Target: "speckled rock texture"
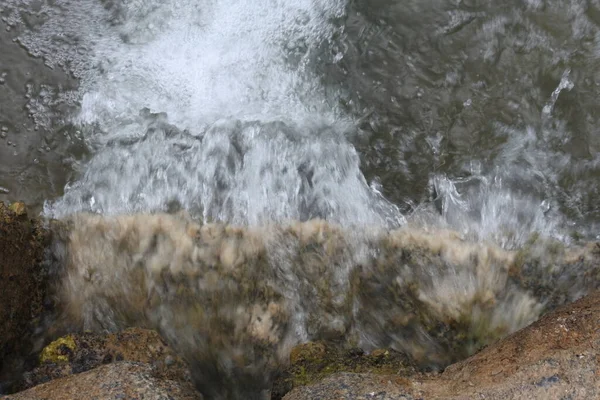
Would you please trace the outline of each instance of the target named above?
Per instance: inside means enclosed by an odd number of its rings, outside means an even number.
[[[156,367],[145,363],[122,361],[101,366],[86,372],[57,379],[17,394],[5,397],[6,400],[72,400],[95,399],[99,400],[110,399],[133,399],[156,400],[179,399],[184,400],[203,399],[190,383],[168,379],[163,375],[157,374]]]
[[[290,355],[290,364],[276,376],[271,393],[271,400],[279,400],[287,393],[296,387],[307,385],[317,382],[328,376],[340,372],[367,373],[385,376],[392,374],[403,376],[409,376],[416,373],[417,368],[405,354],[389,349],[377,349],[367,354],[359,348],[344,348],[329,342],[310,342],[295,346]]]
[[[51,380],[88,371],[106,364],[123,361],[138,362],[152,366],[155,375],[166,379],[187,382],[192,382],[188,367],[163,340],[155,331],[136,328],[131,328],[124,331],[112,334],[102,335],[87,333],[66,335],[48,344],[41,352],[38,366],[30,372],[25,373],[21,388],[29,388]]]
[[[49,240],[49,233],[43,227],[39,221],[28,218],[24,203],[14,203],[9,206],[0,201],[0,383],[0,393],[7,389],[18,375],[25,367],[27,357],[31,352],[33,344],[31,339],[36,325],[43,313],[45,306],[44,301],[48,270],[43,264],[44,252]]]
[[[102,335],[88,333],[66,335],[48,344],[40,353],[38,366],[30,372],[25,373],[21,388],[29,388],[5,399],[133,399],[201,399],[192,382],[188,367],[161,338],[156,332],[138,328],[131,328],[118,333]]]
[[[583,399],[600,398],[600,293],[596,292],[576,302],[544,316],[533,324],[465,360],[452,365],[439,375],[416,375],[408,379],[398,375],[384,375],[340,373],[328,377],[317,384],[297,388],[283,398],[287,400],[330,399],[376,399],[380,400],[421,399]]]

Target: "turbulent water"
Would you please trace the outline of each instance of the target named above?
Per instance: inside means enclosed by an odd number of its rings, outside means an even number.
[[[156,329],[191,365],[193,379],[205,397],[222,399],[269,398],[270,380],[286,363],[292,346],[311,340],[329,340],[369,351],[376,348],[392,348],[403,353],[422,368],[441,368],[534,321],[543,311],[578,298],[599,286],[600,248],[596,243],[585,247],[568,248],[556,241],[533,237],[523,249],[512,253],[489,243],[466,242],[455,232],[438,230],[431,232],[408,227],[391,231],[373,229],[357,233],[321,220],[254,227],[238,227],[220,224],[198,224],[185,216],[161,214],[109,217],[81,214],[66,219],[68,226],[54,246],[58,261],[66,268],[58,290],[62,306],[58,324],[93,331],[115,331],[132,325]]]
[[[280,361],[290,344],[317,337],[351,336],[363,346],[393,346],[426,363],[441,365],[482,345],[535,319],[545,309],[576,298],[595,286],[595,275],[579,274],[561,246],[600,238],[600,139],[596,109],[600,86],[600,2],[596,0],[370,0],[166,0],[2,0],[0,10],[0,199],[22,199],[40,207],[44,216],[76,221],[70,244],[70,270],[88,271],[72,282],[75,293],[96,293],[88,298],[72,298],[75,320],[109,329],[131,322],[152,324],[185,349],[193,347],[205,392],[207,376],[234,373],[227,366],[239,345],[248,368],[258,370],[266,361],[236,328],[270,336],[270,327],[257,315],[268,312],[287,322],[267,340]],[[142,304],[136,296],[157,284],[153,273],[175,267],[175,283],[162,283],[169,291],[185,282],[181,305],[161,291],[162,306]],[[250,297],[226,295],[236,288],[216,265],[228,265],[258,289]],[[214,308],[216,329],[203,331],[195,311],[196,306]],[[448,330],[474,332],[469,343],[452,349],[446,345]],[[328,232],[298,257],[304,230]],[[197,280],[199,275],[221,288],[224,299],[204,304],[208,284]],[[210,238],[199,239],[187,230],[203,230],[192,221],[214,222]],[[212,340],[222,340],[223,359],[203,350]],[[414,239],[425,256],[402,260],[403,250],[415,247]],[[162,216],[161,223],[148,214],[187,212],[190,218]],[[510,281],[510,268],[525,271],[526,280]],[[443,333],[421,327],[443,321]],[[117,218],[102,221],[81,212]],[[186,325],[195,332],[165,328]],[[130,308],[119,311],[118,298]],[[97,303],[95,295],[114,300]],[[531,247],[538,235],[544,244]]]

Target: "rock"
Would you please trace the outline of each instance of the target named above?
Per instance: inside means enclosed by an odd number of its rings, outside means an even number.
[[[46,307],[44,303],[48,272],[43,262],[45,249],[49,241],[49,232],[37,221],[28,219],[25,207],[22,203],[14,203],[9,207],[0,201],[0,322],[0,381],[0,393],[10,389],[11,383],[23,369],[26,363],[26,359],[33,347],[32,336],[36,325],[39,321]]]
[[[377,349],[368,354],[357,348],[342,348],[331,343],[319,342],[309,342],[295,347],[290,354],[290,366],[283,371],[276,377],[271,394],[271,400],[279,399],[295,387],[312,384],[340,371],[357,373],[364,372],[380,375],[398,374],[402,376],[410,376],[416,372],[415,366],[410,361],[406,355],[393,350]]]
[[[27,216],[27,210],[25,204],[21,202],[13,202],[9,207],[10,210],[18,217],[23,217]]]
[[[311,361],[317,359],[324,359],[327,353],[327,346],[323,343],[316,343],[311,342],[303,344],[297,346],[291,351],[290,356],[290,363],[293,365],[298,365],[306,361],[310,362]]]
[[[60,338],[47,345],[41,352],[39,365],[30,372],[25,373],[20,389],[29,388],[51,380],[88,371],[97,367],[114,362],[126,361],[144,363],[153,367],[154,374],[162,378],[190,383],[191,379],[188,367],[161,338],[156,332],[138,328],[131,328],[122,332],[104,335],[98,335],[90,333],[72,334]]]
[[[164,375],[157,373],[156,367],[145,363],[121,361],[99,367],[90,371],[57,379],[11,396],[7,396],[5,400],[26,400],[43,399],[47,400],[112,399],[179,399],[183,400],[202,399],[201,395],[196,391],[191,383],[168,379]]]
[[[331,376],[316,384],[309,386],[299,387],[283,398],[285,400],[337,400],[342,399],[363,400],[412,400],[421,396],[413,396],[414,390],[412,387],[412,382],[399,376],[379,376],[371,374],[359,374],[342,372]],[[430,399],[430,397],[421,397],[423,398]]]
[[[138,328],[131,328],[119,333],[100,335],[90,333],[72,334],[57,339],[46,346],[40,353],[38,366],[32,371],[25,373],[21,388],[28,389],[7,397],[5,399],[68,399],[95,398],[130,399],[134,398],[155,399],[201,399],[192,382],[188,366],[164,342],[156,332]]]
[[[286,400],[326,399],[371,399],[388,400],[421,398],[432,399],[466,399],[477,398],[510,399],[550,398],[563,399],[587,399],[600,397],[600,370],[598,352],[600,345],[600,291],[546,315],[536,322],[465,360],[451,365],[441,374],[428,376],[421,374],[408,379],[398,374],[384,376],[372,374],[339,373],[328,377],[316,384],[297,388],[283,398]]]
[[[600,398],[600,374],[598,352],[600,345],[600,294],[599,291],[576,302],[544,316],[530,326],[485,349],[468,359],[448,367],[441,377],[440,383],[444,385],[444,393],[463,396],[475,396],[482,392],[486,397],[507,398],[513,393],[517,393],[523,398]]]

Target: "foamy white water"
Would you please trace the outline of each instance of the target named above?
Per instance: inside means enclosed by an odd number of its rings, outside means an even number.
[[[46,215],[60,217],[82,210],[108,214],[186,209],[203,219],[246,224],[258,224],[274,220],[324,218],[343,224],[367,224],[397,227],[406,221],[399,210],[364,180],[357,152],[348,139],[357,132],[358,121],[337,107],[341,94],[326,89],[313,68],[316,63],[324,63],[322,48],[344,33],[344,26],[333,21],[346,15],[346,1],[281,1],[271,4],[250,1],[205,1],[129,2],[101,3],[91,0],[70,4],[55,18],[63,21],[51,24],[25,44],[34,48],[53,48],[52,33],[79,37],[78,46],[46,54],[49,64],[69,62],[81,80],[79,94],[81,105],[73,120],[80,127],[92,155],[68,185],[62,198],[46,204]],[[438,202],[444,203],[438,225],[449,226],[475,239],[491,239],[511,248],[521,245],[532,231],[556,236],[561,217],[552,203],[558,194],[548,192],[548,178],[551,150],[540,138],[540,132],[512,132],[493,170],[481,170],[475,153],[469,180],[437,175],[430,179]],[[562,82],[548,100],[550,110],[563,89],[573,87]],[[521,194],[515,187],[533,183],[534,191]],[[332,60],[336,62],[344,58],[342,47]]]
[[[185,355],[206,398],[247,398],[269,389],[270,375],[286,361],[291,345],[308,340],[339,339],[365,348],[394,347],[422,365],[441,366],[531,322],[543,312],[596,289],[597,253],[594,246],[567,248],[569,229],[597,210],[594,194],[600,161],[593,135],[582,139],[593,118],[578,126],[579,110],[565,110],[565,96],[594,96],[581,90],[582,75],[563,48],[565,32],[573,38],[599,38],[577,0],[544,5],[537,1],[512,8],[491,2],[475,7],[457,2],[376,2],[324,1],[158,1],[59,0],[39,6],[42,23],[19,37],[21,44],[52,67],[63,67],[80,79],[77,112],[70,117],[86,149],[80,160],[63,196],[46,204],[46,215],[73,222],[57,252],[66,320],[80,328],[117,330],[130,325],[152,326]],[[563,20],[561,7],[570,9],[574,17],[554,32],[543,21]],[[382,193],[392,193],[399,205],[407,197],[412,214],[406,218]],[[171,215],[182,208],[194,218]],[[541,63],[552,67],[528,74]]]
[[[122,2],[105,11],[88,1],[74,4],[65,21],[89,13],[105,27],[90,29],[84,39],[88,60],[82,61],[81,108],[73,121],[80,126],[94,154],[83,168],[81,175],[68,185],[63,198],[46,206],[46,214],[58,217],[82,210],[111,214],[186,208],[207,219],[239,223],[259,223],[269,220],[323,218],[347,224],[401,225],[403,218],[398,209],[369,187],[360,170],[358,155],[346,137],[354,131],[354,122],[337,109],[335,97],[326,96],[318,78],[306,67],[317,55],[317,51],[339,28],[330,21],[344,14],[344,1],[305,1],[265,3],[249,1],[191,2]]]
[[[154,112],[167,112],[170,121],[182,129],[201,130],[202,124],[209,124],[220,118],[229,117],[266,120],[284,118],[288,120],[324,119],[330,122],[335,121],[335,112],[322,96],[317,80],[305,68],[308,59],[322,42],[329,40],[336,28],[328,21],[343,14],[344,1],[281,1],[274,3],[231,0],[227,1],[211,1],[123,2],[117,12],[120,24],[113,28],[110,35],[93,46],[93,64],[102,65],[83,83],[82,111],[76,120],[82,123],[100,122],[105,131],[121,128],[145,106]]]
[[[405,219],[381,192],[419,219],[423,204],[435,199],[441,216],[435,223],[454,228],[471,237],[492,239],[510,247],[519,246],[532,230],[564,239],[571,230],[594,237],[584,213],[596,213],[594,178],[598,170],[597,141],[584,130],[593,125],[591,115],[579,128],[565,112],[564,96],[578,96],[589,82],[567,50],[597,31],[580,0],[569,0],[543,10],[538,4],[509,9],[489,4],[476,12],[463,5],[441,2],[443,11],[429,12],[431,4],[411,2],[399,6],[385,1],[372,8],[367,2],[327,1],[278,1],[268,4],[255,1],[146,1],[60,0],[47,3],[8,0],[8,23],[28,26],[16,40],[33,55],[43,57],[48,66],[66,69],[81,80],[77,95],[57,92],[62,101],[78,100],[78,111],[70,118],[80,130],[87,153],[75,167],[63,197],[46,203],[46,215],[60,217],[81,210],[112,214],[185,208],[206,219],[255,224],[270,220],[325,218],[344,224],[401,225]],[[563,8],[569,12],[558,15],[561,28],[550,29],[539,21]],[[43,121],[50,105],[32,109],[34,119]],[[541,56],[545,69],[522,75]],[[482,74],[464,67],[467,53]],[[382,137],[365,148],[360,145],[372,135]],[[522,50],[527,54],[522,65],[513,58]],[[483,153],[467,144],[481,140]],[[530,87],[531,98],[519,92],[522,87]],[[418,30],[407,19],[418,15]],[[428,199],[422,194],[426,187],[434,189]],[[435,49],[417,43],[437,42]],[[425,32],[433,24],[432,38]]]

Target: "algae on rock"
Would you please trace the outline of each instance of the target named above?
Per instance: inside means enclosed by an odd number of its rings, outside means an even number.
[[[138,328],[130,328],[123,331],[109,334],[96,334],[88,332],[67,335],[57,339],[46,346],[41,352],[38,365],[32,370],[25,373],[19,389],[24,390],[54,379],[62,378],[94,369],[106,364],[125,361],[142,363],[152,366],[154,375],[166,379],[184,382],[191,382],[191,378],[188,365],[167,345],[157,332]]]
[[[290,356],[290,365],[276,376],[271,394],[271,399],[276,400],[280,399],[294,388],[314,384],[331,375],[341,372],[366,373],[378,375],[393,375],[399,378],[405,378],[418,372],[415,366],[404,354],[388,349],[377,349],[367,354],[357,348],[348,348],[325,342],[309,342],[297,346],[292,349]]]
[[[56,340],[52,342],[43,349],[40,355],[40,362],[44,363],[48,362],[57,363],[65,363],[69,361],[68,353],[71,353],[76,350],[76,345],[74,339],[72,335],[67,335]]]

